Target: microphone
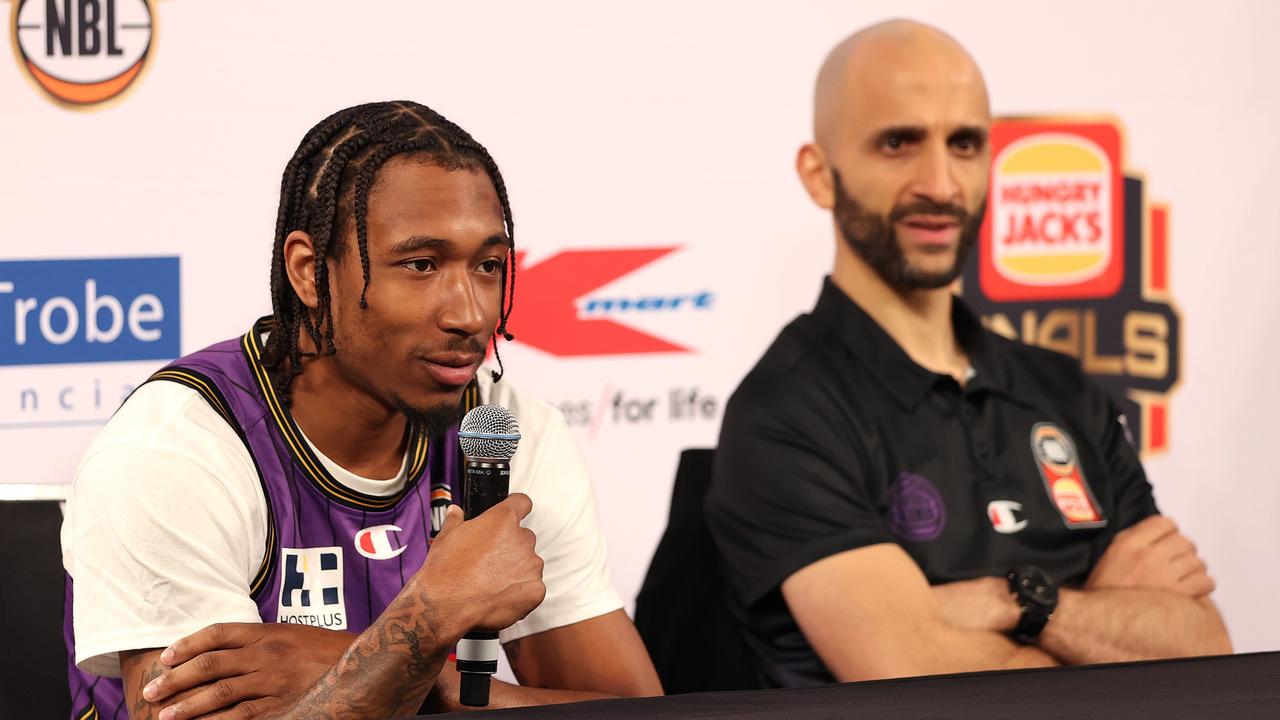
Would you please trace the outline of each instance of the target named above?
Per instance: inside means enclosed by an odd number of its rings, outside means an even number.
[[[506,498],[509,492],[510,462],[521,437],[517,421],[507,409],[494,405],[479,405],[468,412],[461,422],[459,433],[459,443],[464,459],[463,509],[465,520],[471,520]],[[497,631],[471,631],[457,645],[457,668],[461,675],[460,704],[470,707],[486,707],[489,702],[491,676],[496,673],[499,647]]]

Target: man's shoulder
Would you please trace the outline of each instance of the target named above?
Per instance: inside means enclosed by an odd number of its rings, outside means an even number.
[[[235,447],[243,446],[236,432],[198,392],[182,384],[164,381],[149,381],[138,387],[99,431],[85,453],[86,460],[99,452],[123,447],[154,448],[182,453],[202,450],[211,445],[230,444]]]
[[[747,374],[733,393],[726,408],[726,416],[787,413],[798,408],[810,414],[832,398],[831,383],[837,376],[845,382],[857,382],[857,376],[864,369],[851,354],[843,351],[844,340],[810,314],[801,314],[783,328],[760,359]]]

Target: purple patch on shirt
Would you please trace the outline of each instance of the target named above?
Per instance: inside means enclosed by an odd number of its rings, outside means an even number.
[[[922,476],[904,471],[899,474],[889,488],[889,528],[895,535],[904,540],[917,542],[934,540],[940,536],[945,525],[946,513],[942,498],[936,487],[927,479]]]

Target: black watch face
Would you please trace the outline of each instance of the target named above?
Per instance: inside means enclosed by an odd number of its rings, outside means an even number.
[[[1041,572],[1025,572],[1020,575],[1018,582],[1021,591],[1020,595],[1028,601],[1044,607],[1052,607],[1056,604],[1058,596],[1057,587],[1047,575]]]

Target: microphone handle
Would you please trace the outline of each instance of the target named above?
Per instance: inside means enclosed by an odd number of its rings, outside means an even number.
[[[466,634],[457,647],[457,668],[461,675],[460,692],[460,704],[470,707],[486,707],[489,702],[491,676],[496,673],[499,647],[497,631],[473,631]],[[465,520],[471,520],[506,498],[509,493],[510,465],[506,460],[466,457],[464,463],[463,509]]]

